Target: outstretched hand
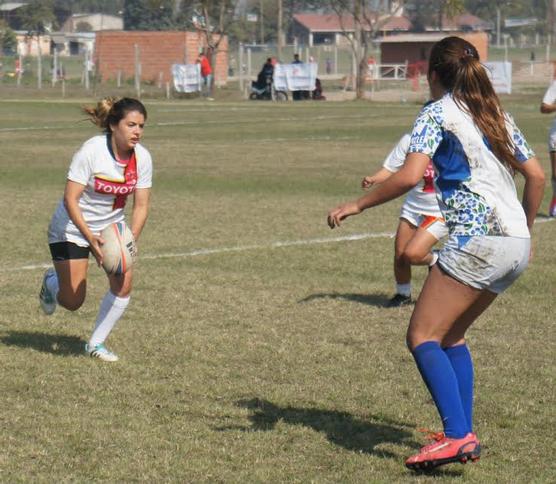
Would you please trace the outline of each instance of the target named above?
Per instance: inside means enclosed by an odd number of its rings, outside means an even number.
[[[374,185],[376,182],[376,180],[374,176],[368,176],[364,177],[361,183],[361,187],[364,189],[367,189]]]
[[[339,206],[332,210],[328,213],[327,222],[330,228],[333,229],[340,226],[340,222],[350,216],[355,215],[360,213],[361,211],[356,202],[348,202]]]

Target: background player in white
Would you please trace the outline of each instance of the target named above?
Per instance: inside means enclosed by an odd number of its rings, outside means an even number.
[[[550,217],[556,217],[556,117],[552,123],[549,134],[548,143],[548,149],[550,158],[551,166],[552,197],[551,200],[548,213]],[[543,98],[540,109],[541,113],[548,114],[556,112],[556,80],[553,80],[546,92]],[[556,72],[556,64],[554,68]]]
[[[395,241],[394,272],[396,283],[396,295],[388,302],[387,307],[397,307],[411,303],[411,265],[427,265],[432,266],[436,261],[438,254],[431,252],[432,247],[443,237],[447,235],[448,231],[439,208],[434,185],[434,168],[431,162],[424,174],[423,179],[408,193],[401,210]],[[362,181],[362,188],[367,188],[385,181],[403,166],[410,145],[411,135],[406,133],[386,158],[381,169],[374,174],[366,177]]]
[[[124,209],[128,195],[133,195],[131,229],[135,239],[139,238],[148,216],[150,192],[152,184],[152,161],[149,152],[140,144],[147,115],[146,109],[140,101],[129,98],[109,98],[101,100],[95,108],[83,108],[93,123],[105,132],[101,135],[95,136],[84,143],[74,156],[69,169],[63,199],[59,202],[48,229],[48,239],[54,267],[46,271],[40,293],[41,306],[46,314],[53,314],[57,304],[73,312],[81,306],[85,300],[89,253],[93,254],[98,264],[102,262],[101,248],[103,241],[99,234],[107,225],[124,220]],[[85,349],[88,354],[106,361],[117,361],[118,357],[106,348],[104,342],[129,304],[133,271],[133,267],[121,275],[108,275],[109,289],[101,303],[94,329]]]

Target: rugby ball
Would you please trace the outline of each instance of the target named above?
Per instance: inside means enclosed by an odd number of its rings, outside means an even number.
[[[125,222],[124,221],[111,224],[102,230],[100,234],[105,243],[102,246],[103,260],[102,265],[107,274],[112,275],[121,275],[128,271],[132,266],[135,260],[137,252],[136,247],[135,240],[131,231]]]

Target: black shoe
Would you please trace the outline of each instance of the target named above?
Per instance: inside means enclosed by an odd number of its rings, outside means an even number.
[[[406,296],[401,294],[397,294],[392,298],[390,299],[386,305],[386,307],[391,308],[404,306],[408,305],[412,303],[411,296]]]

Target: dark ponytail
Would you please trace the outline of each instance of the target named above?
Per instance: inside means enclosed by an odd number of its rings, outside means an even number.
[[[479,55],[475,47],[464,39],[452,36],[443,39],[434,45],[431,52],[429,62],[429,77],[432,72],[436,73],[441,84],[446,90],[450,91],[456,103],[468,112],[479,129],[487,139],[491,149],[498,159],[513,172],[513,168],[517,163],[514,153],[514,146],[506,126],[506,120],[499,99],[494,90],[485,68],[480,62]]]

